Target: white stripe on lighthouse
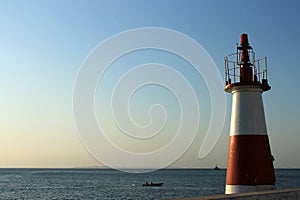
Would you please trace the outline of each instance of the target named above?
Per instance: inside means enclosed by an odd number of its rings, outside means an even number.
[[[239,86],[233,87],[232,92],[233,96],[232,103],[232,109],[230,129],[230,136],[237,135],[267,135],[265,119],[262,96],[262,90],[260,85],[256,87],[252,85],[253,86]]]
[[[275,186],[273,185],[260,185],[252,186],[254,185],[249,186],[245,185],[226,185],[225,195],[226,194],[242,193],[249,192],[253,192],[269,190],[274,190],[275,188]]]

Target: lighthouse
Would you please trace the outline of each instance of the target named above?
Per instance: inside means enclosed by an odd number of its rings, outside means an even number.
[[[266,57],[256,60],[254,50],[249,44],[247,34],[241,34],[240,43],[237,47],[236,52],[225,57],[225,78],[226,80],[225,91],[232,94],[232,104],[229,146],[225,193],[227,194],[258,191],[275,189],[275,177],[273,163],[273,157],[271,153],[267,131],[263,104],[262,93],[272,89],[268,83],[267,70],[267,61]]]

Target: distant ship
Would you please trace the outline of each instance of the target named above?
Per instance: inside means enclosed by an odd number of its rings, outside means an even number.
[[[214,169],[215,170],[220,170],[220,168],[216,165]]]

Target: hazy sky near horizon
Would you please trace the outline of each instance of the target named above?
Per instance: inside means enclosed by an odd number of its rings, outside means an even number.
[[[271,91],[263,94],[266,117],[272,152],[275,158],[275,167],[300,167],[300,105],[300,86],[299,82],[300,66],[300,28],[299,24],[300,14],[300,2],[296,0],[286,1],[216,1],[187,1],[159,0],[149,1],[73,1],[69,0],[59,1],[0,1],[0,89],[1,93],[0,104],[0,167],[65,167],[102,165],[85,150],[76,132],[72,108],[72,96],[75,79],[82,63],[92,50],[101,42],[111,36],[130,29],[146,27],[158,27],[171,29],[184,33],[202,45],[214,61],[223,77],[224,71],[224,56],[235,51],[235,44],[239,42],[239,34],[248,32],[250,42],[258,57],[268,56],[269,83],[272,87]],[[216,164],[226,168],[228,146],[231,105],[231,95],[226,93],[227,111],[225,124],[220,139],[209,155],[202,160],[198,160],[198,153],[210,116],[210,100],[205,84],[201,78],[192,82],[200,101],[201,123],[198,134],[188,151],[172,166],[179,167],[212,167]],[[179,111],[175,109],[178,104],[172,95],[160,88],[149,86],[146,90],[136,94],[135,98],[145,99],[132,106],[136,118],[142,124],[148,122],[143,113],[151,103],[159,101],[172,111],[170,116],[174,116]],[[171,55],[143,52],[120,60],[119,66],[141,64],[132,62],[137,59],[147,62],[168,60],[167,65],[184,65],[183,61],[167,57]],[[128,144],[137,151],[154,148],[153,143],[149,143],[147,148]],[[174,126],[167,124],[166,137],[161,140],[169,139]],[[96,94],[96,106],[101,107],[101,94]],[[121,71],[111,71],[111,75],[121,75]],[[174,117],[171,124],[178,124],[178,119]],[[152,97],[148,102],[148,94]],[[183,71],[188,74],[192,71]]]

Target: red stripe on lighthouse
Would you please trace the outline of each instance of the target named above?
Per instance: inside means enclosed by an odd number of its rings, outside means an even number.
[[[230,140],[227,173],[226,184],[229,185],[274,185],[275,179],[274,170],[273,166],[272,159],[268,137],[267,135],[233,135],[235,136],[230,136]]]

